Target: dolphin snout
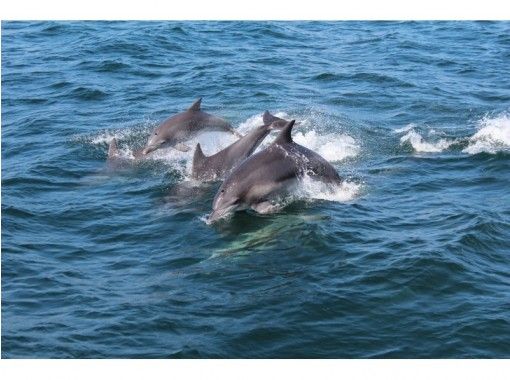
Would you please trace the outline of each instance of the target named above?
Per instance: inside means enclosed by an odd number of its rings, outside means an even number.
[[[158,146],[152,145],[150,145],[146,147],[142,150],[142,154],[146,155],[158,149]]]
[[[219,209],[213,210],[206,218],[206,222],[207,224],[211,224],[230,215],[236,208],[235,204],[227,207]]]
[[[215,222],[223,217],[223,214],[216,211],[212,211],[206,218],[206,224],[211,224]]]

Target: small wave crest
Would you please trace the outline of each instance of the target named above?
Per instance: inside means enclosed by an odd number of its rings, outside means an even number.
[[[400,138],[400,144],[402,145],[407,144],[411,145],[415,152],[424,153],[434,153],[441,152],[447,149],[457,141],[452,140],[441,138],[437,139],[434,135],[436,134],[433,129],[429,130],[428,135],[429,141],[426,141],[424,137],[418,132],[414,129],[414,125],[410,125],[406,127],[395,131],[398,132],[408,132]]]
[[[453,145],[459,145],[463,147],[462,152],[470,154],[486,153],[493,154],[510,151],[510,114],[506,112],[494,117],[487,116],[478,121],[477,125],[478,131],[471,136],[447,139],[449,138],[440,137],[444,134],[433,129],[424,130],[419,128],[416,124],[412,123],[402,128],[396,129],[394,133],[405,133],[400,139],[400,146],[409,144],[415,152],[424,153],[438,153],[450,148]]]
[[[486,117],[479,121],[478,126],[478,130],[474,135],[469,138],[469,143],[467,147],[463,149],[463,152],[470,154],[487,153],[494,154],[498,152],[510,150],[510,113],[506,112],[495,117]]]

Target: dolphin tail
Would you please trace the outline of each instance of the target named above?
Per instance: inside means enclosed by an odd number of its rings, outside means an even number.
[[[108,157],[109,159],[118,157],[119,155],[119,153],[116,140],[117,139],[113,138],[110,143],[108,151]]]
[[[268,125],[279,119],[273,115],[267,110],[266,110],[263,115],[263,121],[264,125]]]
[[[239,138],[243,137],[243,135],[241,134],[233,128],[229,122],[222,118],[216,116],[210,115],[208,115],[208,118],[204,122],[207,126],[213,130],[228,132]]]
[[[268,111],[266,110],[263,115],[263,121],[264,125],[267,125],[269,129],[274,130],[281,130],[285,127],[288,122],[287,120],[277,117],[273,115]]]

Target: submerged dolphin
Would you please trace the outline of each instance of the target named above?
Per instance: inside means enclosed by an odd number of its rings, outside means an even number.
[[[145,155],[158,149],[169,146],[181,151],[188,151],[190,148],[183,143],[196,135],[200,132],[205,130],[214,131],[220,131],[229,132],[241,138],[239,133],[235,131],[229,123],[223,119],[204,112],[200,108],[202,99],[200,98],[186,111],[175,115],[165,120],[153,133],[148,140],[147,144],[143,151]]]
[[[123,157],[119,151],[116,138],[113,138],[110,143],[109,145],[107,158],[107,162],[111,163],[114,162],[124,161],[128,161],[130,159],[127,157]],[[132,152],[132,155],[134,159],[139,159],[143,157],[144,155],[141,150],[136,150]]]
[[[333,185],[340,185],[342,180],[334,168],[322,157],[316,153],[294,142],[291,137],[291,132],[295,122],[294,119],[286,125],[272,144],[264,150],[248,158],[230,173],[219,189],[213,201],[213,210],[208,219],[208,224],[235,211],[250,208],[260,213],[266,213],[277,209],[270,201],[285,194],[306,175],[316,180]]]
[[[199,179],[205,181],[212,181],[223,178],[234,168],[252,154],[258,147],[271,130],[276,129],[280,129],[289,122],[271,115],[267,110],[263,117],[264,125],[255,128],[243,137],[224,149],[209,157],[205,156],[201,148],[200,144],[197,144],[193,158],[192,171],[192,178]]]
[[[133,161],[127,157],[121,154],[118,148],[117,141],[114,137],[109,144],[107,159],[106,163],[108,171],[115,171],[127,169],[132,167]]]

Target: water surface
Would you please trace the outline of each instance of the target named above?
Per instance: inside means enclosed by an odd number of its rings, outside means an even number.
[[[56,357],[237,358],[394,358],[510,357],[510,22],[2,22],[2,358]],[[295,140],[325,156],[345,179],[344,186],[331,196],[312,186],[278,213],[264,216],[244,212],[216,225],[203,223],[219,184],[198,185],[189,181],[191,152],[159,151],[148,161],[114,168],[105,164],[109,140],[116,136],[124,156],[141,147],[159,120],[187,108],[200,95],[204,110],[226,118],[243,133],[258,125],[264,109],[302,122],[294,133]],[[234,141],[232,137],[217,133],[199,136],[208,155]]]

